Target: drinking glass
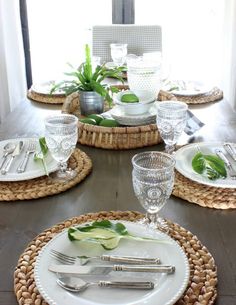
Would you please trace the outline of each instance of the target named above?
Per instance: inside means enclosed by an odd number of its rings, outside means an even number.
[[[127,44],[116,43],[112,43],[111,45],[110,43],[111,52],[111,56],[113,61],[116,66],[121,66],[125,63],[127,52]]]
[[[51,154],[54,159],[58,162],[59,166],[59,170],[52,174],[51,177],[56,180],[64,182],[72,179],[77,175],[76,171],[67,168],[67,162],[73,151],[76,146],[78,135],[78,125],[77,127],[78,119],[76,116],[67,114],[58,114],[60,115],[50,116],[45,119],[45,135],[46,143]]]
[[[168,226],[164,219],[158,216],[159,210],[164,206],[171,194],[174,182],[174,171],[175,161],[173,157],[168,154],[161,152],[152,151],[150,152],[145,152],[137,154],[132,158],[133,169],[132,174],[132,178],[134,191],[136,196],[140,203],[147,212],[146,216],[143,221],[143,223],[154,228],[157,228],[163,231],[168,232]]]
[[[127,56],[127,77],[128,83],[130,90],[134,92],[138,96],[140,100],[151,100],[153,101],[157,99],[158,94],[161,87],[161,57],[140,56],[136,56],[132,54]]]
[[[187,117],[187,111],[188,107],[186,103],[178,101],[163,101],[157,103],[157,117],[156,115],[157,126],[161,136],[165,143],[165,151],[171,155],[175,150],[175,146],[178,140],[186,125]]]

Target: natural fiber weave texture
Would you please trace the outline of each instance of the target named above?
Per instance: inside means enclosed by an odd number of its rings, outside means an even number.
[[[174,188],[172,194],[178,197],[188,201],[199,205],[203,207],[213,208],[220,209],[231,209],[236,208],[236,188],[232,189],[233,188],[222,188],[209,186],[197,183],[185,177],[176,171],[175,176],[175,183]]]
[[[32,240],[20,257],[14,273],[14,289],[18,303],[21,305],[26,304],[43,305],[47,305],[39,293],[34,280],[34,265],[38,254],[42,247],[50,241],[53,237],[64,229],[74,225],[89,221],[105,219],[111,219],[135,221],[144,216],[138,212],[128,211],[115,211],[105,212],[91,213],[69,219],[46,230]],[[185,252],[188,258],[190,266],[190,278],[188,286],[183,295],[175,305],[210,305],[214,303],[217,295],[216,287],[217,283],[217,275],[215,263],[213,258],[205,246],[204,247],[195,235],[174,223],[168,222],[170,229],[169,235],[178,242]]]
[[[216,87],[214,87],[211,91],[205,94],[190,96],[185,96],[170,94],[176,97],[176,100],[185,102],[187,104],[201,104],[205,103],[214,102],[222,99],[223,97],[223,91]],[[170,93],[163,91],[161,91],[161,100],[165,100],[165,97],[169,95]]]
[[[29,180],[14,182],[0,182],[0,201],[7,201],[26,200],[39,198],[48,196],[56,194],[63,192],[77,184],[83,180],[91,171],[92,167],[92,163],[89,157],[85,153],[76,148],[69,160],[68,165],[71,168],[77,171],[76,177],[69,181],[65,183],[56,182],[49,177],[45,176]]]
[[[28,98],[34,101],[35,101],[48,104],[63,104],[65,102],[66,98],[66,96],[64,95],[51,95],[41,94],[37,93],[32,90],[28,90],[27,95]]]
[[[159,132],[157,128],[156,124],[144,125],[145,126],[124,127],[104,127],[95,125],[85,124],[79,121],[79,143],[85,145],[106,149],[112,149],[116,150],[123,149],[129,149],[148,146],[155,145],[162,142]],[[62,113],[69,113],[81,117],[79,103],[78,93],[74,93],[67,97],[67,98],[62,108]]]

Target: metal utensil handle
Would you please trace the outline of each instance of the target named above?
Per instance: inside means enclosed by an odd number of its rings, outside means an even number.
[[[26,168],[29,158],[30,153],[28,152],[26,152],[23,160],[20,164],[18,168],[17,167],[17,172],[20,173],[24,172]]]
[[[154,265],[144,266],[136,266],[118,265],[114,265],[112,269],[114,270],[112,271],[119,271],[138,272],[143,272],[162,273],[166,273],[170,274],[174,272],[175,271],[175,267],[174,266],[166,265],[152,266]]]
[[[2,157],[0,165],[0,170],[2,168],[4,163],[5,163],[8,153],[5,153]]]
[[[226,143],[223,145],[226,150],[233,159],[235,162],[236,160],[236,153],[234,149],[233,148],[230,143]]]
[[[215,151],[217,156],[223,160],[227,168],[232,169],[232,166],[228,159],[226,157],[221,150],[217,149]]]
[[[101,260],[106,261],[116,262],[120,262],[132,264],[158,264],[160,263],[160,259],[158,258],[146,258],[138,257],[122,256],[102,255],[101,258]]]
[[[14,161],[14,156],[11,155],[11,157],[5,165],[1,171],[1,172],[4,176],[9,170],[11,166],[13,159]]]
[[[154,283],[149,281],[143,282],[127,282],[109,281],[99,281],[98,284],[98,286],[103,287],[123,288],[134,289],[145,289],[150,290],[154,288]]]

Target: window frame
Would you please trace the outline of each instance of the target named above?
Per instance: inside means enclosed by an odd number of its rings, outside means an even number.
[[[32,86],[32,71],[30,51],[29,27],[28,23],[27,8],[27,0],[19,0],[20,8],[20,13],[21,25],[23,44],[24,48],[25,62],[25,69],[28,89]],[[112,0],[112,24],[134,24],[135,19],[134,10],[135,0]]]

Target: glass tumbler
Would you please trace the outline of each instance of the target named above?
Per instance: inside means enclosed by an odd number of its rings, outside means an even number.
[[[137,154],[132,158],[132,163],[133,167],[132,176],[133,186],[135,194],[140,203],[147,212],[146,216],[143,221],[143,223],[154,228],[157,228],[163,231],[168,232],[168,226],[164,219],[158,216],[159,211],[166,203],[171,194],[174,182],[174,171],[175,161],[173,157],[168,154],[160,152],[153,151],[149,152],[145,152]]]
[[[116,66],[121,66],[125,63],[126,59],[127,51],[127,44],[117,43],[112,43],[111,45],[110,43],[111,53],[111,57],[113,61]]]

